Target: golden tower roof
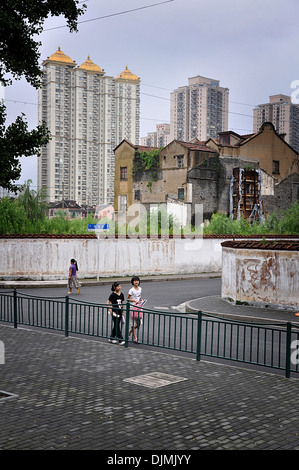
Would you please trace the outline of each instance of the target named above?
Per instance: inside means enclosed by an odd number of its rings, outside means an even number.
[[[118,79],[133,80],[138,81],[136,80],[140,80],[139,77],[134,74],[129,70],[127,66],[126,66],[125,70],[116,77]]]
[[[82,69],[93,72],[101,73],[103,74],[104,72],[98,65],[94,64],[92,60],[91,61],[90,56],[88,56],[87,60],[79,66],[79,69]]]
[[[63,53],[65,52],[61,51],[60,46],[59,46],[57,51],[48,58],[48,60],[51,60],[59,62],[74,64],[71,58],[65,54]]]

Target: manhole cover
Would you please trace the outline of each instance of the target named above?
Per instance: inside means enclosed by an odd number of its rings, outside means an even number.
[[[135,377],[124,379],[124,382],[127,382],[143,386],[150,388],[157,388],[161,387],[175,383],[187,380],[186,378],[171,375],[157,372],[151,373]]]

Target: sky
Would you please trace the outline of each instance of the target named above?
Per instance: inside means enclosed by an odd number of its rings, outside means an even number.
[[[79,18],[78,33],[70,33],[64,17],[51,17],[46,20],[43,31],[38,38],[40,42],[40,64],[59,48],[80,66],[90,56],[91,60],[102,68],[108,76],[116,76],[127,67],[141,79],[140,136],[156,130],[156,124],[170,122],[170,93],[177,88],[188,84],[188,78],[198,75],[219,80],[221,87],[229,88],[229,129],[241,134],[253,132],[253,107],[269,101],[269,96],[276,94],[293,95],[292,82],[299,81],[298,57],[299,53],[299,0],[108,0],[84,0],[87,7],[85,14]],[[37,90],[22,79],[5,88],[5,98],[7,110],[7,126],[21,113],[25,114],[29,129],[33,129],[38,123]],[[25,157],[21,159],[22,173],[19,183],[24,183],[27,179],[32,179],[32,188],[37,189],[37,157]]]

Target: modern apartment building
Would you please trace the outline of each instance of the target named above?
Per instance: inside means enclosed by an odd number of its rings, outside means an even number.
[[[165,123],[163,124],[157,124],[156,126],[156,130],[157,131],[148,133],[146,137],[142,137],[141,140],[141,144],[142,146],[153,147],[164,147],[170,143],[170,124]]]
[[[229,92],[228,88],[220,87],[220,81],[200,76],[196,76],[188,79],[188,86],[182,86],[175,90],[171,93],[170,116],[170,132],[171,140],[189,141],[195,138],[202,141],[212,138],[217,138],[219,132],[228,130],[228,102]]]
[[[276,132],[285,136],[285,141],[299,153],[299,104],[293,104],[291,101],[291,97],[280,94],[269,96],[269,103],[261,104],[256,107],[253,111],[253,131],[257,133],[263,123],[270,122],[274,125]]]
[[[124,139],[139,143],[140,103],[140,79],[127,68],[116,77],[106,76],[104,71],[89,58],[79,66],[59,49],[42,63],[44,69],[42,86],[39,92],[39,122],[44,121],[51,131],[51,141],[42,151],[41,156],[38,160],[38,186],[47,188],[48,200],[52,202],[64,199],[76,201],[80,205],[88,204],[97,205],[114,201],[114,148]]]

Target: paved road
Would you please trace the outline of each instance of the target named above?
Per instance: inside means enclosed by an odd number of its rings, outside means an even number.
[[[172,310],[171,309],[193,299],[207,296],[220,295],[221,291],[221,278],[212,279],[208,278],[205,279],[170,281],[142,282],[141,286],[143,290],[142,294],[147,300],[147,308]],[[100,303],[106,303],[111,291],[111,287],[109,283],[108,285],[90,286],[82,286],[80,294],[80,299]],[[67,294],[67,289],[63,287],[40,288],[29,288],[23,289],[20,287],[16,290],[25,292],[32,295],[49,297],[64,296]],[[127,281],[122,282],[122,290],[126,298],[128,291],[132,285]],[[74,290],[73,297],[77,296]]]

